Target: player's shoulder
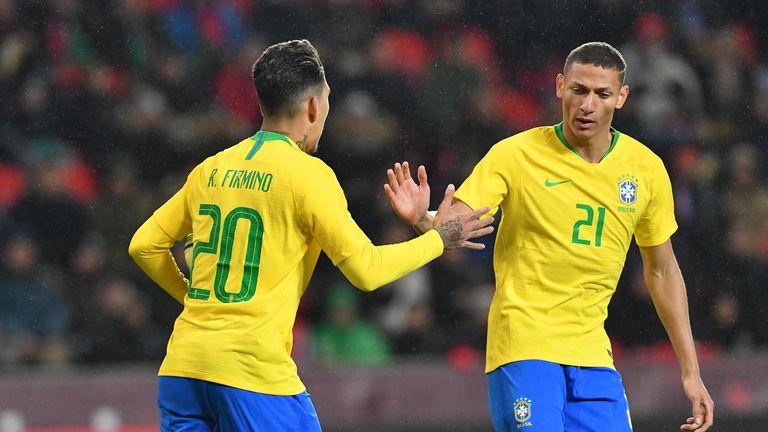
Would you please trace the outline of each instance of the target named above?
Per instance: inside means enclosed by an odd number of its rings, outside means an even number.
[[[529,129],[515,134],[501,140],[496,144],[505,147],[511,147],[529,144],[531,141],[539,141],[547,138],[549,134],[554,134],[553,126],[542,126]]]
[[[332,168],[324,161],[319,157],[300,151],[292,152],[295,158],[295,162],[299,170],[295,171],[304,175],[312,175],[333,176],[335,179],[335,174]]]
[[[499,141],[493,145],[490,151],[498,155],[502,154],[511,155],[529,151],[547,143],[549,140],[556,139],[554,130],[552,126],[543,126],[530,129],[514,134]]]
[[[617,142],[628,156],[634,160],[643,161],[656,164],[657,163],[663,163],[660,157],[647,146],[633,137],[623,132],[619,132],[619,141]]]

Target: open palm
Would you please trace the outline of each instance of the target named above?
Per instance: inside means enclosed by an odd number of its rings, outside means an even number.
[[[428,209],[430,200],[430,189],[427,180],[427,174],[424,166],[419,166],[417,171],[418,181],[418,185],[411,176],[408,161],[401,163],[396,163],[393,169],[387,170],[387,174],[389,183],[384,185],[384,189],[391,206],[400,219],[410,225],[416,225],[419,221],[426,213]]]

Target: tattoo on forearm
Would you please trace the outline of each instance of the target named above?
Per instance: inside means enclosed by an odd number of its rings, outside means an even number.
[[[296,141],[297,146],[301,149],[304,150],[305,148],[306,142],[308,138],[308,134],[304,134],[303,138],[300,140]]]
[[[458,217],[455,217],[446,221],[437,228],[444,242],[446,248],[451,247],[458,247],[463,228],[460,222]]]

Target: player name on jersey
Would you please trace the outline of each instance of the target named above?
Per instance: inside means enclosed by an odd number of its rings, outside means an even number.
[[[219,168],[213,168],[210,174],[207,186],[210,188],[225,187],[235,189],[247,189],[258,190],[264,192],[268,192],[271,186],[274,177],[272,173],[268,172],[262,172],[254,170],[249,170],[227,169],[221,174]],[[221,182],[216,179],[221,177]]]

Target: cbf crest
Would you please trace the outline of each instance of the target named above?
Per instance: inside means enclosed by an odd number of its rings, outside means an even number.
[[[523,397],[524,398],[517,398],[515,401],[514,410],[515,420],[519,423],[518,427],[527,426],[531,426],[531,424],[528,420],[530,419],[531,415],[531,400],[527,398]]]
[[[628,174],[626,174],[619,177],[618,188],[619,198],[622,203],[628,206],[634,204],[637,198],[638,186],[638,182],[637,178]]]

